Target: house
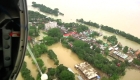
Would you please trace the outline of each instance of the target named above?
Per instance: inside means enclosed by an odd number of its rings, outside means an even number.
[[[45,24],[45,30],[48,30],[52,28],[56,28],[57,26],[57,22],[49,22]]]
[[[140,55],[140,50],[137,50],[135,53],[136,57],[139,53]]]
[[[85,62],[75,65],[75,68],[81,71],[88,80],[95,79],[97,79],[97,75],[98,77],[96,70],[89,64],[86,62]]]
[[[112,47],[111,47],[107,50],[112,50],[114,48]]]
[[[28,37],[28,41],[31,41],[31,37],[29,35]]]
[[[69,32],[71,33],[67,33],[62,36],[64,37],[68,37],[72,35],[75,35],[77,33],[75,32]]]

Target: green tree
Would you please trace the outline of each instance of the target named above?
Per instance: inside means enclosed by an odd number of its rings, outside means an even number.
[[[108,37],[107,36],[103,36],[103,39],[107,39]]]
[[[48,31],[48,36],[55,37],[59,38],[59,40],[62,36],[62,34],[59,28],[53,28],[49,30]]]
[[[75,77],[73,73],[67,70],[63,70],[60,74],[59,79],[62,80],[75,80]]]
[[[117,39],[115,35],[111,36],[110,35],[107,39],[107,41],[111,43],[113,45],[117,44]]]
[[[101,49],[97,47],[95,50],[96,53],[100,53],[101,51]]]
[[[109,51],[107,47],[104,51],[104,53],[107,57],[109,55]]]
[[[126,46],[123,48],[123,52],[126,53],[128,52],[128,46]]]
[[[140,66],[140,60],[135,58],[133,59],[133,63],[139,66]]]
[[[100,40],[95,41],[99,44],[103,44],[103,42],[104,41]]]
[[[101,80],[110,80],[106,77],[102,77]]]
[[[49,46],[59,41],[54,39],[56,38],[54,38],[50,36],[47,36],[43,38],[43,42],[47,45]]]

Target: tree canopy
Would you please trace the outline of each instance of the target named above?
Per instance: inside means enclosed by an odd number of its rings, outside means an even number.
[[[49,36],[47,36],[43,38],[43,42],[47,45],[49,46],[53,44],[58,42],[60,40],[58,38]]]
[[[128,46],[126,46],[123,48],[123,52],[126,53],[128,52]]]
[[[56,78],[59,80],[75,80],[75,75],[71,72],[69,71],[67,67],[66,67],[62,64],[59,65],[55,68],[49,68],[47,74],[48,74],[48,78],[50,78],[47,80],[52,80]]]
[[[118,41],[117,40],[116,36],[114,34],[113,36],[109,36],[107,39],[107,41],[111,43],[112,45],[116,45]]]
[[[61,11],[60,13],[58,8],[52,9],[42,4],[39,4],[35,2],[32,2],[32,6],[36,8],[39,8],[40,11],[46,13],[56,16],[60,15],[64,15]]]
[[[41,43],[40,45],[38,44],[37,44],[33,46],[32,50],[36,58],[40,57],[42,53],[43,55],[46,51],[47,53],[47,48],[45,44]]]
[[[47,34],[49,35],[47,36],[55,37],[59,39],[62,37],[62,34],[59,28],[53,28],[49,30],[48,30]]]
[[[24,61],[21,68],[21,74],[24,79],[25,80],[36,80],[31,76],[30,71],[31,70],[27,69],[27,63]]]

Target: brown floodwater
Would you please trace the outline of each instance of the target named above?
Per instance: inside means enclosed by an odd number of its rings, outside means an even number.
[[[49,47],[48,48],[48,49],[52,49],[54,51],[58,58],[59,62],[59,64],[64,64],[64,66],[66,66],[70,68],[75,72],[73,73],[78,73],[78,72],[74,67],[74,65],[78,64],[84,61],[82,60],[80,60],[76,54],[71,51],[71,50],[64,47],[63,47],[61,43],[58,43],[53,45]]]
[[[134,69],[126,69],[126,73],[125,76],[124,76],[119,80],[140,80],[140,70]]]

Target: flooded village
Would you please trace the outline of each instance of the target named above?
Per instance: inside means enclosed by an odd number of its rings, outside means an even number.
[[[48,36],[42,33],[45,32],[46,32],[50,29],[55,28],[60,28],[64,38],[71,37],[72,37],[78,40],[81,40],[89,44],[90,44],[90,49],[93,49],[93,44],[99,45],[97,46],[102,50],[101,53],[102,54],[104,55],[104,51],[107,47],[109,51],[109,53],[107,57],[109,60],[113,60],[115,59],[119,60],[123,62],[127,60],[130,64],[133,60],[133,58],[137,58],[137,56],[139,53],[140,55],[139,50],[134,50],[131,48],[130,47],[127,53],[127,54],[122,52],[123,48],[124,47],[119,48],[118,45],[121,46],[123,45],[119,42],[114,46],[113,46],[109,43],[107,43],[107,40],[105,40],[101,43],[98,42],[102,40],[98,40],[97,38],[98,36],[100,37],[101,37],[105,34],[101,34],[98,32],[93,30],[89,30],[82,32],[78,33],[75,31],[75,27],[71,30],[73,31],[69,31],[69,29],[67,29],[63,26],[59,26],[58,27],[57,22],[49,22],[45,24],[45,26],[44,31],[42,31],[40,32],[40,36],[37,38],[32,39],[33,44],[39,43],[38,44],[42,42],[40,42],[43,38],[43,36]],[[101,76],[103,75],[98,75],[98,70],[96,71],[92,66],[91,67],[89,63],[83,61],[83,62],[76,64],[73,65],[71,69],[71,67],[69,68],[71,72],[75,73],[74,71],[78,72],[77,77],[78,80],[100,80],[100,76],[103,77]],[[92,34],[95,33],[99,35],[96,37],[90,37],[91,33]],[[69,42],[67,43],[72,47],[73,47],[73,43]],[[117,66],[120,66],[118,62]],[[64,58],[65,57],[62,57],[62,61]],[[72,63],[71,60],[70,62]],[[29,38],[31,38],[30,36]],[[61,40],[60,41],[61,43]],[[58,51],[59,53],[59,50]],[[56,53],[57,55],[57,52]]]

